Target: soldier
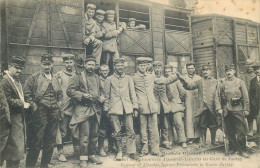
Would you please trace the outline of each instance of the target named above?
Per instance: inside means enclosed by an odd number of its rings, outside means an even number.
[[[4,145],[0,147],[1,151],[0,155],[1,165],[5,159],[6,161],[6,167],[9,168],[19,167],[20,160],[24,158],[25,141],[24,128],[24,110],[28,108],[29,104],[24,101],[24,97],[21,83],[20,82],[20,76],[23,69],[25,65],[25,60],[21,57],[13,56],[10,63],[9,67],[4,76],[1,82],[1,86],[4,92],[5,97],[1,97],[1,99],[6,98],[8,105],[8,107],[4,107],[7,111],[9,108],[10,112],[6,111],[7,112],[7,116],[1,119],[1,131],[4,129],[4,134],[0,136],[1,138],[1,144]]]
[[[186,135],[189,143],[198,142],[200,141],[200,135],[199,130],[195,127],[196,123],[195,119],[196,113],[198,110],[198,89],[193,89],[195,90],[186,90],[185,105],[186,110],[185,121]],[[187,82],[193,83],[201,79],[201,77],[195,74],[195,64],[192,62],[186,64],[186,67],[188,74],[184,77]]]
[[[158,124],[159,134],[161,134],[162,142],[163,147],[167,149],[172,149],[170,145],[169,144],[168,131],[168,127],[169,123],[168,122],[169,114],[171,111],[171,109],[166,92],[166,85],[159,85],[155,84],[154,87],[154,95],[156,99],[158,106]],[[153,67],[155,75],[156,80],[164,80],[165,78],[162,74],[163,67],[163,63],[160,61],[154,61],[153,63]]]
[[[72,78],[73,75],[76,75],[73,68],[74,66],[74,60],[75,56],[71,54],[66,54],[62,57],[63,59],[63,63],[65,66],[65,68],[57,73],[56,76],[58,80],[58,82],[61,87],[63,94],[63,101],[61,105],[60,109],[63,115],[63,119],[59,122],[57,133],[56,141],[58,152],[58,156],[59,154],[58,160],[63,162],[67,161],[66,157],[64,156],[63,149],[64,141],[66,137],[69,137],[69,131],[70,133],[69,126],[69,122],[70,122],[73,111],[74,104],[72,100],[68,97],[66,93],[68,86],[69,83]],[[75,138],[72,139],[73,143],[73,146],[75,154],[77,154],[79,150],[79,147],[77,142]]]
[[[255,75],[254,70],[252,66],[253,66],[253,61],[249,59],[247,59],[246,62],[246,71],[243,75],[242,73],[241,79],[245,82],[245,84],[249,92],[250,83],[253,78],[255,78],[256,74]],[[254,114],[250,112],[248,116],[247,115],[248,127],[249,131],[248,134],[249,136],[253,136],[253,122],[255,118],[254,116],[253,118],[251,114]],[[250,108],[251,110],[251,107]]]
[[[103,110],[101,114],[100,125],[99,129],[98,146],[98,152],[101,157],[103,157],[107,156],[107,155],[104,150],[104,142],[105,138],[108,138],[108,152],[112,152],[113,150],[114,142],[111,136],[113,128],[112,127],[109,120],[108,113]],[[100,66],[100,74],[101,74],[99,78],[100,78],[101,83],[101,87],[104,89],[105,82],[107,78],[109,73],[109,69],[108,65],[104,64]]]
[[[103,39],[103,56],[106,57],[106,64],[110,66],[109,61],[111,59],[119,58],[119,54],[117,44],[117,39],[118,35],[125,29],[121,26],[120,25],[118,29],[116,26],[116,24],[114,21],[115,15],[115,11],[113,10],[107,10],[106,13],[106,22],[105,20],[102,24],[105,33]]]
[[[74,112],[71,119],[70,126],[73,131],[73,135],[80,140],[80,167],[87,167],[87,161],[96,164],[103,164],[96,155],[96,149],[98,137],[98,125],[100,120],[101,106],[104,100],[103,93],[103,89],[102,89],[99,77],[94,73],[95,65],[96,61],[94,57],[90,57],[85,60],[84,66],[85,70],[79,75],[74,75],[70,81],[67,91],[67,95],[76,103],[74,108]]]
[[[84,44],[87,46],[91,46],[93,50],[93,51],[92,55],[94,56],[96,60],[96,64],[99,66],[100,65],[100,61],[102,52],[102,41],[96,39],[96,29],[97,27],[96,22],[93,18],[95,13],[96,6],[93,4],[88,4],[87,7],[87,11],[85,14],[85,33]]]
[[[184,124],[184,120],[183,122],[184,116],[184,111],[185,109],[181,100],[185,98],[185,91],[180,81],[175,81],[177,82],[167,85],[166,92],[167,90],[167,96],[171,107],[171,111],[169,115],[169,117],[167,117],[169,125],[169,137],[170,135],[173,136],[174,134],[173,126],[174,127],[175,127],[177,133],[178,141],[182,146],[183,148],[187,148],[185,131]],[[165,68],[165,77],[168,78],[173,75],[173,67],[170,65],[166,65]],[[174,142],[172,142],[172,147],[174,144]],[[171,139],[173,140],[174,138],[172,137]]]
[[[97,24],[96,29],[96,34],[95,38],[101,40],[102,40],[103,37],[105,32],[104,32],[103,28],[102,23],[104,19],[105,13],[106,12],[100,9],[99,9],[97,10],[96,11],[96,17],[95,15],[96,21],[96,26]]]
[[[84,65],[85,55],[83,54],[78,54],[75,59],[75,64],[74,69],[75,67],[75,72],[77,75],[81,74],[81,73],[84,69]]]
[[[223,114],[224,118],[225,128],[230,144],[230,153],[238,151],[242,157],[248,158],[250,156],[246,152],[246,135],[247,127],[245,119],[245,116],[249,114],[248,109],[249,111],[249,102],[247,89],[245,83],[241,80],[235,77],[235,69],[233,64],[225,66],[225,71],[227,76],[226,79],[221,80],[219,84],[218,91],[218,95],[215,100],[216,105],[216,109],[219,114]]]
[[[198,89],[198,96],[199,108],[197,112],[196,113],[197,126],[200,130],[201,135],[204,146],[206,143],[206,136],[207,128],[211,129],[210,130],[211,136],[211,144],[213,145],[217,145],[215,140],[216,138],[216,132],[218,128],[218,122],[217,115],[215,109],[215,99],[218,83],[218,81],[211,76],[211,69],[210,65],[206,64],[207,65],[202,65],[202,72],[203,78],[199,80],[192,82],[194,81],[185,81],[185,79],[182,80],[184,84],[184,88],[188,89],[186,90]]]
[[[133,127],[133,114],[134,112],[136,117],[138,112],[137,113],[138,105],[134,85],[132,78],[124,73],[125,64],[125,59],[121,58],[116,58],[118,59],[114,59],[114,67],[115,71],[113,75],[108,78],[105,83],[105,98],[104,111],[108,111],[109,116],[111,124],[113,128],[113,137],[114,137],[118,153],[117,154],[115,159],[119,161],[122,160],[122,139],[121,122],[123,125],[126,129],[127,140],[126,145],[126,150],[130,157],[136,160],[138,159],[138,155],[136,153],[135,137],[135,133]]]
[[[26,160],[26,165],[29,167],[35,167],[41,148],[42,143],[43,144],[41,164],[41,167],[47,167],[50,163],[53,151],[55,144],[55,139],[57,131],[58,125],[58,118],[61,118],[60,108],[62,101],[63,96],[62,91],[57,78],[53,75],[52,71],[53,65],[53,56],[50,54],[44,54],[41,58],[41,70],[35,73],[28,77],[25,84],[24,89],[25,100],[29,102],[33,110],[32,114],[32,126],[31,131],[33,131],[32,135],[32,143],[31,147],[28,152]]]

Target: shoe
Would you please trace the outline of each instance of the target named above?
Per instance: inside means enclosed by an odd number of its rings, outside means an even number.
[[[119,161],[121,161],[123,157],[122,151],[119,151],[116,156],[116,160]]]
[[[163,144],[163,147],[169,150],[173,149],[172,148],[169,144]]]
[[[67,160],[65,156],[63,155],[65,154],[59,154],[58,160],[62,162],[66,162]]]
[[[41,165],[40,168],[53,168],[54,166],[55,165],[47,164],[45,165]]]
[[[165,154],[160,152],[158,153],[153,153],[151,154],[159,157],[161,157],[165,156]]]
[[[187,143],[183,142],[185,143],[182,143],[182,148],[187,148]]]
[[[90,157],[89,159],[89,163],[90,162],[93,164],[102,164],[103,162],[99,160],[99,158],[95,156],[94,157]]]
[[[245,158],[249,158],[249,155],[245,152],[240,152],[240,155]]]
[[[137,153],[132,153],[128,155],[130,156],[129,157],[134,160],[139,160],[139,154]]]
[[[81,160],[80,163],[80,168],[87,168],[88,166],[88,164],[86,160]]]
[[[98,153],[100,153],[98,154],[102,157],[106,157],[107,155],[105,151],[104,152],[104,148],[101,148]]]
[[[139,155],[139,157],[142,157],[149,154],[148,153],[147,151],[141,151]]]
[[[218,146],[220,144],[216,143],[216,141],[213,142],[211,142],[211,145],[214,146]]]
[[[234,154],[236,151],[232,149],[231,148],[228,152],[228,154]]]

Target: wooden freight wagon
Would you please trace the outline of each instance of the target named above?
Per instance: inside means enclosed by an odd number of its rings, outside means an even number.
[[[260,43],[259,42],[259,23],[256,23],[249,20],[242,19],[217,15],[202,15],[200,16],[192,16],[192,33],[193,47],[194,61],[197,65],[198,73],[200,73],[202,65],[210,63],[214,69],[213,69],[215,77],[225,77],[224,65],[234,63],[236,67],[237,71],[237,76],[239,76],[245,72],[245,65],[246,59],[251,59],[255,61],[259,61],[260,57],[259,52]]]
[[[87,3],[93,3],[100,9],[106,10],[113,9],[116,11],[116,23],[123,22],[127,22],[128,18],[133,17],[137,19],[136,24],[145,24],[146,30],[139,30],[127,29],[118,37],[119,55],[128,61],[127,72],[130,74],[136,71],[135,62],[136,57],[141,56],[151,57],[155,60],[159,60],[173,65],[181,71],[185,63],[191,59],[192,55],[192,51],[190,25],[190,16],[191,10],[176,6],[177,2],[184,0],[174,0],[172,5],[165,5],[144,0],[72,0],[2,0],[1,2],[1,41],[1,69],[6,69],[11,56],[18,55],[26,57],[26,67],[23,73],[23,81],[31,74],[40,69],[40,56],[45,53],[50,53],[54,55],[55,62],[54,71],[56,72],[62,68],[61,56],[66,53],[70,53],[77,54],[86,52],[83,44],[84,28],[84,14]]]

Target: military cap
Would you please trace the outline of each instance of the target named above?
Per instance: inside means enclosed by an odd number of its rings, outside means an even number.
[[[113,10],[107,10],[106,13],[108,15],[115,15],[115,11]]]
[[[234,64],[229,64],[231,65],[225,65],[225,71],[232,69],[236,69],[235,68]]]
[[[169,69],[173,70],[173,66],[169,65],[165,65],[164,68],[165,69]]]
[[[136,19],[134,18],[130,18],[129,17],[128,22],[136,21]]]
[[[17,56],[13,56],[10,62],[11,62],[12,65],[17,68],[24,68],[25,64],[25,59],[22,57]]]
[[[147,59],[147,57],[140,57],[136,58],[137,65],[138,64],[143,64],[148,62]]]
[[[88,4],[87,7],[87,9],[96,9],[96,5],[92,4]]]
[[[211,71],[211,66],[208,64],[204,64],[206,65],[202,65],[202,70],[210,69]]]
[[[91,56],[90,56],[86,58],[85,61],[86,62],[92,61],[96,62],[96,61],[95,57]]]
[[[123,58],[115,58],[113,61],[114,64],[119,63],[124,63],[126,60]]]
[[[96,14],[105,15],[106,13],[104,10],[98,9],[96,10]]]
[[[63,60],[63,61],[70,60],[74,60],[75,58],[76,57],[72,54],[66,54],[62,56]]]
[[[147,63],[149,63],[153,62],[153,59],[149,57],[145,57],[147,61]]]
[[[75,61],[77,66],[82,67],[83,67],[85,58],[85,55],[84,54],[81,54],[77,55],[77,56]]]
[[[250,59],[247,59],[246,61],[246,65],[253,65],[254,61]]]
[[[54,62],[53,57],[53,55],[51,54],[45,54],[41,56],[41,62],[48,63]]]
[[[260,62],[256,62],[251,66],[255,69],[256,68],[259,68],[260,66]]]
[[[153,66],[163,66],[163,62],[161,61],[154,61],[153,64]]]
[[[188,62],[186,65],[186,67],[192,65],[195,67],[196,66],[194,62]]]

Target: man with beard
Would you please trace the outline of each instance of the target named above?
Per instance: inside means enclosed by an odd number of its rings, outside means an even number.
[[[170,115],[169,114],[171,111],[170,102],[169,104],[168,98],[166,92],[166,85],[159,85],[155,84],[154,87],[154,95],[156,99],[158,106],[158,126],[159,134],[161,134],[162,142],[163,147],[167,149],[172,149],[170,145],[169,146],[168,129],[168,124],[169,126],[168,120]],[[153,67],[155,75],[155,79],[158,80],[164,80],[165,78],[162,74],[163,67],[163,63],[160,61],[154,61],[153,63]]]
[[[58,125],[58,118],[61,118],[60,108],[63,98],[62,90],[59,83],[57,78],[53,74],[52,70],[53,66],[53,55],[49,54],[44,54],[41,58],[41,70],[35,73],[28,77],[24,86],[24,90],[25,100],[30,103],[30,105],[32,108],[32,128],[29,129],[33,132],[30,141],[32,144],[28,152],[26,160],[26,167],[35,167],[42,145],[43,145],[41,163],[41,167],[48,167],[50,163],[52,157]]]
[[[198,110],[198,103],[199,105],[198,98],[198,89],[193,89],[195,90],[186,90],[185,106],[186,110],[185,121],[186,135],[189,143],[198,142],[200,141],[200,134],[198,128],[194,127],[196,126],[196,118],[195,120],[196,113]],[[190,83],[193,83],[201,79],[201,77],[195,74],[195,65],[192,61],[191,63],[186,64],[187,73],[188,73],[184,78],[186,79],[184,80]]]
[[[98,151],[99,155],[103,157],[107,156],[106,152],[104,150],[104,141],[106,137],[108,140],[108,152],[112,152],[113,150],[114,142],[111,136],[113,128],[112,127],[110,123],[109,118],[107,113],[108,112],[103,110],[101,114],[100,125],[99,129],[98,146]],[[107,78],[109,73],[109,69],[108,65],[104,64],[100,66],[100,77],[101,87],[104,89],[105,82]]]
[[[132,159],[138,159],[138,155],[136,153],[135,137],[135,133],[133,127],[133,113],[137,114],[138,105],[134,86],[133,79],[129,76],[124,73],[125,64],[124,66],[125,60],[121,58],[114,59],[114,70],[115,70],[114,74],[107,79],[105,83],[105,98],[104,111],[108,111],[109,116],[111,124],[113,128],[113,137],[115,141],[118,152],[115,159],[119,161],[122,160],[122,133],[121,122],[126,129],[126,134],[127,138],[126,147],[127,152]]]
[[[11,63],[3,78],[1,82],[1,86],[4,92],[8,105],[8,107],[4,107],[7,111],[9,106],[10,113],[6,117],[4,116],[5,119],[3,123],[1,122],[1,126],[3,124],[6,129],[5,136],[0,135],[1,141],[1,145],[3,142],[3,146],[0,147],[1,151],[0,155],[1,167],[4,160],[6,160],[6,167],[8,168],[19,167],[20,160],[24,158],[25,141],[24,128],[24,110],[29,107],[29,103],[25,102],[21,83],[20,82],[20,76],[25,64],[25,60],[21,57],[13,56],[11,60]],[[2,100],[5,97],[1,97]]]
[[[216,136],[216,132],[218,128],[218,124],[217,115],[215,111],[215,99],[218,83],[218,81],[211,76],[211,69],[210,65],[206,64],[207,65],[202,65],[202,72],[203,78],[194,82],[186,81],[180,77],[180,80],[184,83],[184,87],[188,90],[198,89],[198,96],[199,108],[197,112],[195,117],[197,121],[197,126],[199,130],[200,128],[201,137],[204,144],[205,146],[206,142],[206,136],[207,128],[211,129],[210,130],[211,136],[211,144],[213,145],[217,145],[215,141]]]
[[[87,161],[88,161],[94,164],[103,164],[96,156],[96,149],[98,137],[98,126],[100,119],[100,115],[102,108],[102,104],[104,101],[103,91],[99,77],[94,73],[95,65],[96,61],[94,57],[90,57],[85,60],[84,66],[85,70],[79,75],[74,75],[70,81],[67,91],[67,95],[75,102],[74,112],[71,119],[70,126],[73,131],[73,135],[80,140],[80,167],[88,167]],[[79,135],[79,137],[75,136]]]
[[[93,50],[92,54],[95,58],[96,59],[96,63],[99,67],[100,63],[100,62],[102,51],[102,41],[96,38],[96,29],[97,27],[96,22],[93,18],[95,13],[96,6],[93,4],[88,4],[87,6],[87,10],[85,14],[85,21],[84,19],[85,27],[85,37],[84,41],[83,41],[86,46],[90,46]],[[86,51],[88,51],[87,49]]]
[[[169,125],[169,137],[171,137],[170,140],[172,140],[172,147],[174,144],[174,131],[173,127],[175,127],[177,133],[178,141],[181,145],[183,148],[187,148],[185,131],[183,117],[184,119],[184,111],[185,109],[182,103],[182,99],[186,98],[185,97],[185,91],[180,81],[177,81],[173,83],[168,85],[167,86],[166,90],[168,99],[171,107],[171,111],[168,117],[167,117]],[[168,78],[173,75],[173,67],[170,65],[166,65],[165,68],[165,77]]]
[[[65,67],[64,69],[58,72],[57,72],[56,76],[58,80],[58,82],[61,87],[63,94],[63,101],[61,105],[60,109],[63,115],[62,119],[59,123],[57,132],[56,141],[58,152],[58,156],[59,154],[58,160],[63,162],[67,161],[66,157],[64,156],[63,149],[64,141],[66,137],[70,137],[69,122],[70,122],[73,111],[74,104],[72,100],[68,97],[66,93],[68,86],[69,83],[72,78],[73,75],[76,75],[73,68],[74,66],[74,60],[75,56],[71,54],[66,54],[62,57],[63,59],[63,63]],[[72,139],[73,143],[73,148],[76,155],[79,151],[79,147],[77,142],[75,138]]]
[[[252,66],[253,66],[253,61],[249,59],[247,59],[246,62],[246,72],[243,74],[241,74],[241,78],[245,83],[246,86],[249,92],[250,83],[253,78],[255,78],[256,74],[255,75],[254,70]],[[249,132],[248,133],[249,136],[253,136],[253,122],[255,118],[255,116],[250,115],[253,114],[251,111],[247,117],[248,125]],[[251,106],[251,103],[250,104]],[[250,108],[251,110],[251,107]]]
[[[247,127],[246,123],[245,118],[249,113],[249,102],[247,89],[245,84],[242,80],[235,77],[235,68],[233,64],[229,65],[226,65],[225,68],[226,75],[226,79],[221,80],[218,87],[218,95],[215,100],[216,105],[216,109],[219,114],[223,113],[225,125],[225,129],[230,143],[230,153],[238,151],[242,157],[249,158],[249,156],[246,152],[246,137]]]

